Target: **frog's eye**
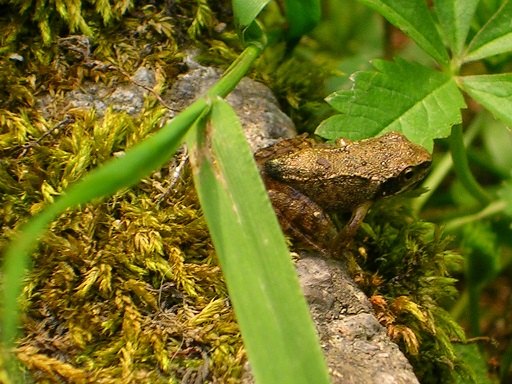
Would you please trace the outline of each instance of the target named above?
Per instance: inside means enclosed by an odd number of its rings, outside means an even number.
[[[401,176],[404,180],[408,181],[414,178],[415,172],[415,168],[413,167],[408,167],[402,172]]]

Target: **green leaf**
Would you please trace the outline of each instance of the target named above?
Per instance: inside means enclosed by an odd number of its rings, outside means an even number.
[[[195,181],[201,203],[219,259],[242,334],[256,382],[265,383],[329,383],[327,370],[307,306],[301,291],[285,242],[241,127],[231,107],[224,100],[218,99],[213,102],[211,120],[204,135],[205,124],[198,124],[187,140],[189,146]]]
[[[320,0],[285,0],[286,14],[289,28],[287,32],[287,40],[298,40],[302,36],[308,33],[319,23],[321,16]]]
[[[242,42],[243,46],[256,45],[258,49],[262,50],[266,47],[267,43],[267,38],[259,22],[256,20],[242,31],[240,31],[239,37]]]
[[[455,350],[458,356],[463,362],[466,369],[464,370],[458,370],[458,373],[467,373],[463,376],[458,375],[456,382],[458,384],[466,384],[470,383],[487,384],[495,383],[488,377],[486,359],[480,352],[477,344],[453,344]]]
[[[464,62],[473,61],[487,57],[510,51],[512,50],[512,0],[506,0],[498,10],[477,34],[469,44]]]
[[[478,5],[479,0],[434,0],[435,7],[438,19],[443,29],[444,34],[453,52],[458,56],[461,54],[471,25],[471,21]]]
[[[257,45],[259,49],[263,50],[267,43],[267,38],[262,28],[256,19],[259,14],[266,5],[268,4],[269,0],[233,0],[233,10],[235,22],[235,26],[242,41],[243,45],[247,47],[251,44]]]
[[[383,15],[386,19],[405,33],[420,46],[423,50],[440,63],[445,65],[449,62],[449,58],[441,38],[438,33],[434,22],[424,0],[358,0],[361,2],[373,8]]]
[[[271,0],[233,0],[232,2],[235,25],[237,29],[243,30],[251,25],[256,19],[259,14],[263,9],[269,2]]]
[[[464,100],[453,78],[446,74],[435,71],[422,65],[409,63],[401,59],[396,59],[395,62],[377,60],[372,63],[379,72],[359,72],[353,75],[354,89],[336,92],[328,97],[327,102],[342,114],[327,119],[318,127],[316,133],[328,139],[342,137],[352,140],[358,140],[391,131],[401,132],[411,140],[432,151],[434,138],[449,136],[451,125],[461,122],[460,108],[465,106]]]
[[[504,121],[509,127],[512,126],[512,73],[504,73],[506,74],[465,76],[459,78],[459,83],[464,90],[473,98],[492,112],[494,116]]]

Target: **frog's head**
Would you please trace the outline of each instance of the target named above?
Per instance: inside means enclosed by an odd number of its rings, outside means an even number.
[[[395,150],[392,156],[394,167],[390,168],[395,172],[388,173],[388,177],[383,182],[380,189],[380,194],[382,197],[394,195],[401,193],[412,188],[424,178],[430,169],[431,163],[431,155],[425,148],[409,141],[402,135],[395,132],[391,132],[386,135],[388,141],[393,141],[393,147]]]

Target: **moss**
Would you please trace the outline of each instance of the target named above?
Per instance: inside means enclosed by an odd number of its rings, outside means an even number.
[[[174,160],[135,187],[64,213],[53,223],[34,254],[33,263],[22,298],[24,335],[18,340],[16,352],[28,381],[107,382],[175,382],[186,380],[233,382],[239,376],[246,358],[239,332],[188,169],[184,169],[177,179],[173,179]],[[148,2],[110,2],[106,1],[46,2],[18,1],[11,4],[0,21],[0,25],[7,33],[0,37],[5,55],[0,60],[0,144],[2,159],[0,163],[0,209],[2,232],[0,247],[4,246],[17,227],[31,215],[41,209],[88,171],[144,139],[162,124],[166,111],[152,94],[147,97],[141,113],[136,117],[110,109],[100,115],[98,111],[68,107],[68,92],[92,82],[115,85],[129,82],[129,78],[140,66],[152,66],[157,76],[156,93],[161,92],[180,73],[183,54],[178,45],[192,44],[194,38],[206,41],[217,19],[204,1],[169,4],[158,7]],[[6,371],[0,371],[0,381],[8,382]]]
[[[462,262],[462,256],[449,249],[449,239],[441,237],[441,232],[433,224],[419,221],[412,216],[411,212],[401,198],[394,198],[375,206],[367,216],[364,227],[367,231],[359,231],[359,238],[357,243],[362,245],[356,258],[358,266],[352,265],[357,281],[370,298],[379,320],[388,329],[388,333],[409,359],[421,383],[441,383],[454,382],[457,373],[471,381],[470,371],[456,355],[452,341],[460,342],[465,340],[464,331],[444,308],[456,298],[457,292],[455,285],[456,280],[449,275],[449,271]]]
[[[36,380],[53,380],[123,382],[166,382],[193,374],[227,379],[238,376],[245,358],[239,332],[189,174],[187,169],[166,199],[159,200],[171,182],[172,169],[165,167],[132,189],[120,192],[105,201],[87,205],[78,210],[68,211],[53,223],[34,257],[33,268],[28,278],[23,300],[25,336],[19,340],[17,355]],[[47,137],[41,145],[35,146],[20,158],[4,157],[0,174],[2,184],[6,190],[1,199],[1,212],[4,234],[10,234],[21,219],[40,209],[90,168],[102,162],[112,154],[132,145],[154,128],[155,122],[162,114],[162,108],[156,107],[135,119],[123,113],[108,112],[104,119],[99,120],[93,112],[77,113],[74,122],[57,135]],[[25,134],[14,129],[10,133],[17,136]]]

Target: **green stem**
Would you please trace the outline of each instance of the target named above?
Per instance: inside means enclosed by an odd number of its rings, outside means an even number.
[[[458,218],[452,220],[447,222],[444,227],[446,232],[451,232],[460,227],[468,223],[482,220],[483,219],[494,215],[503,211],[506,207],[507,203],[503,200],[499,200],[491,203],[484,208],[480,211],[474,214]]]
[[[450,148],[454,165],[454,169],[460,181],[467,191],[477,199],[482,205],[487,205],[493,200],[478,183],[475,179],[469,167],[466,154],[466,150],[464,144],[462,129],[462,126],[459,124],[452,127],[452,132],[450,140]]]
[[[419,212],[428,200],[443,181],[453,166],[453,160],[451,155],[447,152],[437,163],[429,175],[421,185],[429,190],[417,198],[412,203],[412,208],[417,212]],[[467,146],[473,141],[479,131],[482,120],[482,116],[480,113],[473,121],[468,128],[464,138],[464,145]]]
[[[207,92],[207,97],[219,96],[223,98],[227,96],[247,73],[254,60],[260,55],[261,49],[255,45],[250,45],[244,50],[230,66],[223,75],[221,79]]]

